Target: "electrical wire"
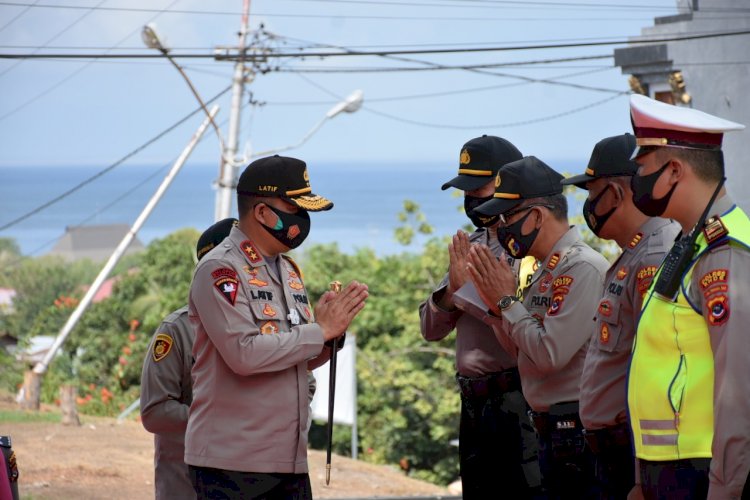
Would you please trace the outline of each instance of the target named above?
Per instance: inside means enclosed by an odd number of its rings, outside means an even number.
[[[515,127],[544,122],[552,120],[580,112],[606,103],[630,93],[628,92],[623,93],[605,98],[580,107],[575,108],[558,113],[533,119],[519,121],[494,124],[474,125],[459,125],[439,124],[419,121],[405,118],[375,110],[366,105],[361,108],[370,113],[399,122],[429,128],[463,130],[504,128]]]
[[[540,50],[618,45],[638,45],[668,42],[674,42],[746,35],[750,34],[750,30],[739,30],[741,31],[718,32],[681,36],[650,37],[630,40],[626,39],[573,43],[519,45],[515,46],[459,48],[370,51],[320,52],[279,52],[271,54],[244,54],[244,61],[264,61],[270,58],[296,58],[313,57],[324,58],[331,57],[416,55],[437,54],[456,54],[529,50]],[[148,59],[164,57],[160,54],[79,54],[57,53],[38,54],[32,53],[0,53],[0,58],[11,59],[58,59],[62,58],[79,59],[95,58],[110,59]],[[213,58],[220,60],[235,60],[235,56],[195,53],[172,53],[171,57],[178,58],[202,59]]]
[[[35,0],[34,4],[28,4],[25,9],[22,9],[17,15],[13,17],[0,27],[0,32],[1,32],[14,23],[18,19],[22,16],[29,10],[37,4],[41,0]]]
[[[111,171],[142,151],[178,127],[196,114],[203,111],[203,107],[199,107],[158,134],[102,170],[59,195],[18,217],[0,226],[0,231],[3,231],[36,214],[70,195],[91,182]],[[205,103],[209,104],[216,100],[227,92],[232,88],[230,85],[210,99]]]

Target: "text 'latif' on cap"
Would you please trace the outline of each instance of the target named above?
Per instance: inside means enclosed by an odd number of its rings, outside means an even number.
[[[276,155],[256,160],[249,164],[241,174],[237,186],[237,194],[247,195],[282,198],[304,210],[311,211],[328,210],[334,206],[331,201],[321,196],[312,193],[307,167],[304,161],[294,158]]]

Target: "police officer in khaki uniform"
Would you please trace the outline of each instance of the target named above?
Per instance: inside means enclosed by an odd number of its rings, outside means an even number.
[[[271,498],[304,499],[312,498],[307,461],[308,389],[307,372],[329,360],[330,350],[324,342],[341,336],[364,305],[367,294],[367,286],[353,281],[338,294],[327,291],[312,311],[299,267],[283,253],[300,245],[310,231],[310,212],[331,209],[331,201],[312,193],[306,163],[294,158],[275,156],[255,160],[243,172],[237,185],[239,224],[222,244],[209,252],[197,266],[189,293],[189,315],[195,330],[193,377],[193,395],[186,436],[185,457],[198,498]]]
[[[522,497],[528,496],[540,481],[536,453],[536,439],[526,417],[527,405],[521,391],[515,352],[507,353],[494,336],[491,327],[481,322],[481,315],[487,308],[479,301],[480,311],[478,315],[468,307],[461,309],[454,299],[468,292],[472,287],[464,264],[470,246],[475,243],[487,245],[495,256],[502,257],[504,253],[491,232],[500,220],[497,216],[478,216],[471,211],[494,196],[494,177],[504,164],[520,159],[522,155],[514,145],[502,138],[484,135],[464,143],[460,153],[458,175],[443,185],[442,190],[453,187],[464,191],[464,209],[477,229],[470,236],[459,230],[449,247],[450,270],[432,294],[420,306],[421,332],[426,341],[439,341],[456,329],[456,377],[461,396],[461,410],[459,434],[459,455],[463,498],[484,500],[496,496],[499,484]]]
[[[577,228],[568,225],[567,202],[562,192],[561,175],[536,157],[526,157],[501,168],[496,178],[494,198],[474,210],[483,215],[499,215],[501,222],[497,229],[498,241],[513,258],[533,255],[541,262],[522,298],[517,297],[515,279],[508,263],[495,257],[487,247],[476,245],[470,250],[467,267],[479,294],[492,312],[493,329],[507,351],[518,351],[518,363],[524,395],[533,411],[533,421],[539,436],[539,458],[544,486],[551,498],[585,498],[591,494],[593,485],[592,459],[583,445],[583,436],[578,411],[580,378],[591,333],[590,324],[598,303],[605,272],[609,265],[605,258],[584,243]]]
[[[725,132],[746,128],[742,125],[693,109],[669,105],[635,94],[629,105],[638,148],[633,155],[640,168],[632,180],[635,205],[647,215],[674,218],[682,226],[682,235],[669,252],[648,291],[638,325],[628,382],[628,404],[643,492],[646,498],[694,498],[725,499],[750,498],[748,479],[750,471],[750,339],[750,308],[746,307],[750,277],[750,219],[733,201],[724,188],[725,175],[721,143]]]
[[[166,317],[155,332],[143,363],[141,383],[140,409],[143,426],[150,432],[154,433],[155,499],[183,499],[196,498],[184,459],[184,442],[190,404],[192,400],[192,389],[191,370],[193,362],[192,352],[194,333],[188,317],[188,307],[184,306]],[[231,229],[238,221],[233,218],[227,218],[212,225],[198,238],[196,254],[198,261],[228,236]]]
[[[630,179],[637,169],[637,164],[629,158],[636,146],[635,137],[629,133],[602,139],[594,148],[585,173],[563,180],[562,184],[572,184],[589,192],[583,207],[583,216],[590,230],[601,238],[615,241],[623,251],[606,273],[603,293],[596,312],[594,333],[585,359],[581,383],[580,414],[587,443],[595,456],[595,469],[601,499],[625,499],[634,487],[635,477],[631,435],[627,421],[626,386],[627,372],[637,321],[640,314],[643,297],[658,267],[679,231],[679,224],[666,219],[648,217],[633,205]]]

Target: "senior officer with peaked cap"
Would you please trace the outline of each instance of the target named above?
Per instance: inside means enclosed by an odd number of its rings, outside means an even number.
[[[723,154],[720,147],[725,132],[745,129],[742,125],[693,109],[673,106],[634,94],[630,102],[631,117],[638,147],[633,155],[640,168],[632,179],[633,201],[645,215],[671,217],[681,224],[682,236],[672,248],[649,290],[638,325],[628,383],[628,407],[645,498],[697,498],[724,499],[749,498],[748,477],[750,469],[750,359],[750,309],[747,305],[750,277],[750,220],[726,192]]]
[[[586,498],[593,493],[592,459],[584,445],[578,410],[580,378],[591,332],[585,325],[590,324],[600,297],[605,272],[609,265],[605,258],[586,244],[577,229],[568,224],[567,203],[560,180],[564,177],[536,157],[526,157],[501,168],[496,177],[494,198],[475,209],[482,215],[499,215],[501,222],[497,229],[498,241],[516,260],[530,254],[541,262],[522,298],[517,297],[514,276],[507,262],[496,259],[486,247],[473,246],[469,253],[468,269],[479,294],[493,313],[490,319],[496,335],[506,350],[518,352],[518,364],[523,392],[533,412],[533,421],[539,436],[539,459],[544,487],[551,498]]]
[[[341,337],[353,319],[363,309],[367,293],[367,286],[353,281],[339,293],[326,292],[312,311],[299,267],[285,253],[303,243],[311,227],[309,212],[331,209],[331,201],[312,193],[306,163],[295,158],[272,156],[253,161],[242,173],[237,186],[239,223],[221,245],[211,251],[197,266],[189,293],[189,313],[196,332],[194,347],[193,395],[186,436],[185,457],[198,498],[265,498],[310,499],[312,494],[307,462],[308,394],[308,371],[328,361],[330,349],[323,346],[326,341]]]
[[[636,483],[630,428],[627,421],[626,380],[635,331],[644,295],[658,267],[679,231],[679,224],[666,219],[648,217],[637,209],[632,200],[630,179],[639,166],[630,158],[636,146],[635,137],[629,133],[601,139],[594,147],[585,173],[562,180],[563,185],[574,185],[589,192],[583,207],[583,216],[590,230],[601,239],[614,240],[622,251],[606,273],[603,290],[592,327],[593,334],[584,363],[581,383],[580,414],[587,443],[594,454],[596,475],[601,499],[625,499]]]
[[[499,483],[515,492],[521,498],[531,497],[541,487],[536,454],[536,438],[526,416],[528,406],[522,395],[515,351],[507,352],[496,339],[490,326],[482,322],[487,307],[478,299],[473,303],[460,301],[472,297],[469,289],[473,289],[464,263],[471,244],[485,244],[498,258],[507,258],[494,235],[494,230],[500,219],[496,216],[483,216],[473,213],[474,208],[493,197],[495,175],[503,165],[522,158],[521,152],[507,139],[484,135],[465,142],[460,151],[458,175],[441,186],[443,190],[452,187],[463,190],[465,212],[477,229],[468,235],[459,229],[448,247],[449,268],[444,278],[419,308],[421,332],[426,341],[440,341],[456,329],[456,377],[461,399],[461,412],[459,430],[459,456],[463,498],[483,500],[496,494]]]

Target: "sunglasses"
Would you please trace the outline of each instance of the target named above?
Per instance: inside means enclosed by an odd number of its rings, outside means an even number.
[[[499,219],[503,226],[507,225],[510,218],[515,215],[523,212],[535,207],[545,207],[552,210],[553,206],[552,205],[540,203],[535,203],[537,204],[532,204],[516,209],[509,211],[499,215]]]

